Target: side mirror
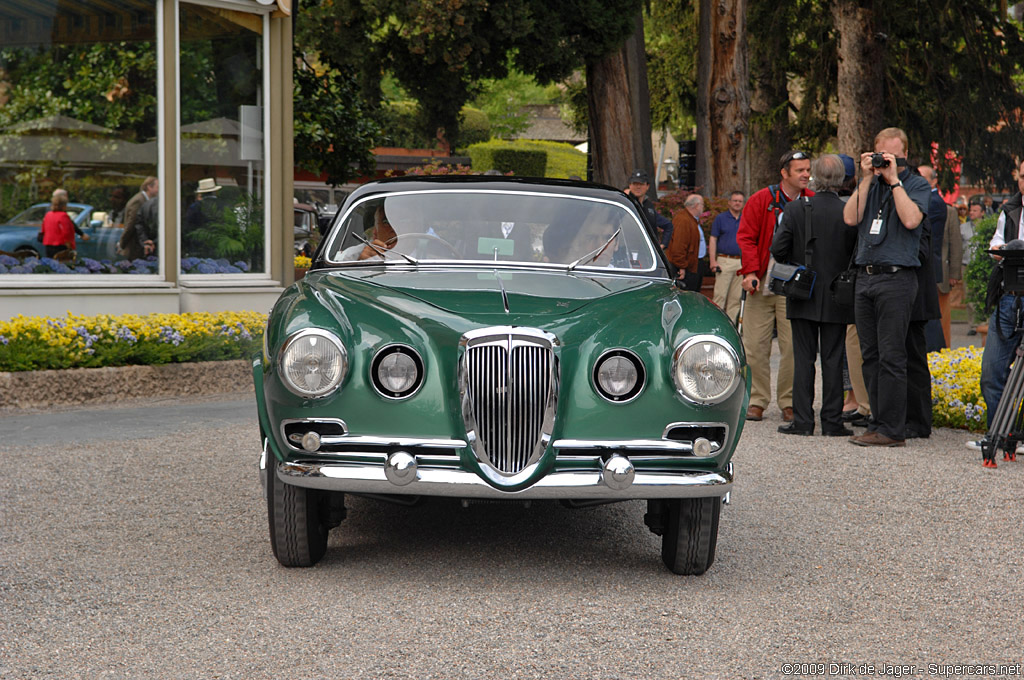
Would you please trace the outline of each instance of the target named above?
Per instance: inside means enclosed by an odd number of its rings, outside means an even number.
[[[97,219],[92,219],[89,223],[90,228],[95,229],[97,229],[103,226],[103,222],[102,221]]]

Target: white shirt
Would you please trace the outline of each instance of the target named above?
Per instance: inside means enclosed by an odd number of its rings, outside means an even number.
[[[996,228],[989,245],[990,250],[994,249],[998,246],[1002,246],[1006,243],[1004,231],[1005,227],[1006,215],[1005,211],[1000,211]],[[1018,226],[1018,238],[1024,237],[1024,210],[1022,210]]]

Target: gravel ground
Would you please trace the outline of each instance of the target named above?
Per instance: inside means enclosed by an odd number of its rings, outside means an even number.
[[[0,678],[774,678],[787,676],[791,663],[852,664],[836,677],[872,676],[861,664],[912,664],[914,677],[939,677],[928,664],[1004,663],[1022,672],[1024,461],[983,469],[978,454],[964,448],[965,433],[944,429],[901,450],[866,450],[836,439],[781,436],[775,406],[761,423],[748,423],[735,459],[738,474],[732,505],[723,509],[716,563],[703,577],[674,577],[660,564],[660,540],[644,528],[640,501],[573,511],[555,504],[462,506],[438,500],[410,509],[350,497],[348,519],[333,532],[326,560],[311,570],[281,569],[271,555],[257,470],[259,448],[253,401],[236,394],[223,399],[39,414],[8,414],[0,419],[0,462],[7,471],[0,485]],[[160,426],[133,433],[159,410]]]

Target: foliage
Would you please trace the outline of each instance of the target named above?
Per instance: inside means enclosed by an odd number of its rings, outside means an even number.
[[[327,174],[327,184],[335,186],[345,183],[359,174],[370,175],[374,169],[374,159],[371,151],[380,132],[379,128],[357,95],[358,89],[354,77],[332,69],[319,72],[306,62],[294,70],[295,101],[299,104],[294,107],[294,152],[296,165],[315,174]]]
[[[987,253],[990,241],[995,232],[996,224],[998,219],[997,215],[989,215],[974,223],[975,232],[970,242],[973,252],[968,264],[964,279],[967,290],[967,300],[975,315],[974,323],[983,323],[988,317],[985,302],[990,274],[994,264],[992,257]]]
[[[644,15],[645,47],[647,53],[652,127],[655,131],[667,128],[676,139],[690,138],[690,129],[695,125],[697,78],[697,7],[688,0],[666,0],[648,4]]]
[[[73,315],[69,312],[65,319],[18,316],[9,321],[0,322],[0,371],[15,371],[133,365],[142,365],[249,358],[259,350],[267,315],[255,312],[238,312],[100,316]]]
[[[0,67],[6,84],[5,101],[0,108],[0,129],[18,123],[54,115],[63,115],[116,131],[124,138],[133,141],[145,141],[155,136],[157,120],[156,63],[156,46],[152,41],[136,42],[110,42],[70,46],[56,45],[48,49],[10,48],[0,50]]]
[[[333,67],[356,76],[363,101],[375,108],[380,101],[382,76],[391,72],[403,90],[418,101],[422,111],[421,133],[432,140],[440,131],[453,149],[462,145],[459,115],[463,105],[480,91],[483,80],[504,78],[511,67],[536,77],[540,84],[561,81],[586,62],[618,48],[633,29],[633,20],[642,0],[569,0],[557,4],[542,0],[301,0],[296,42],[317,54]]]
[[[561,92],[557,86],[544,87],[538,84],[533,76],[521,72],[511,67],[506,77],[498,79],[490,78],[481,80],[478,84],[479,91],[473,100],[473,105],[486,113],[491,125],[490,134],[495,137],[509,139],[529,128],[529,114],[524,107],[530,105],[542,105],[558,103],[561,98]],[[486,141],[486,139],[470,142],[463,138],[463,144],[467,146],[477,141]]]
[[[912,163],[927,162],[932,142],[938,143],[937,157],[943,158],[949,149],[964,158],[964,174],[972,180],[998,187],[1013,185],[1014,154],[1019,152],[1024,94],[1015,82],[1024,63],[1024,41],[1016,21],[1002,18],[997,3],[980,0],[941,0],[917,11],[903,5],[872,3],[874,28],[886,48],[873,58],[884,60],[884,124],[901,127],[909,136]],[[835,104],[838,91],[838,36],[830,3],[804,0],[790,4],[749,3],[747,19],[751,83],[770,93],[782,92],[783,98],[751,118],[752,127],[768,130],[777,122],[784,122],[794,147],[822,151],[836,135]],[[944,189],[952,189],[953,173],[940,165],[940,183]],[[854,156],[861,150],[839,149]]]
[[[428,138],[423,132],[422,114],[416,101],[397,101],[388,103],[381,108],[379,115],[382,130],[380,139],[381,145],[385,146],[418,149],[431,149],[436,148],[440,140],[436,135]],[[491,128],[487,113],[464,105],[460,113],[460,121],[462,128],[461,138],[466,145],[490,139]]]
[[[503,173],[510,172],[520,176],[541,177],[545,176],[547,157],[546,151],[534,148],[528,148],[524,146],[498,140],[476,144],[470,147],[469,151],[473,166],[477,171],[496,170]]]
[[[264,255],[263,205],[261,200],[243,194],[235,205],[224,205],[218,202],[210,219],[204,222],[202,226],[188,231],[187,240],[191,247],[206,257],[229,260],[239,258],[249,263],[250,268],[257,271],[262,270]]]
[[[974,346],[954,349],[948,348],[928,354],[929,369],[932,377],[933,425],[937,427],[948,427],[966,429],[977,432],[984,432],[987,427],[985,403],[980,391],[980,380],[982,351]]]
[[[310,269],[312,262],[311,258],[303,255],[296,255],[294,259],[294,267],[298,269]]]

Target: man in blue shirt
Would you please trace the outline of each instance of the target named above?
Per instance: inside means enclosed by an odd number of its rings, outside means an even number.
[[[862,180],[844,207],[844,222],[859,231],[855,261],[858,268],[855,298],[855,317],[863,358],[863,370],[874,420],[865,434],[851,438],[850,442],[863,446],[905,446],[907,412],[907,362],[906,339],[918,286],[917,273],[922,221],[928,209],[931,188],[926,181],[906,168],[907,135],[899,128],[886,128],[875,136],[874,151],[861,154]]]
[[[729,209],[716,217],[712,225],[709,246],[709,264],[716,277],[713,297],[713,301],[733,319],[738,315],[742,288],[742,279],[739,275],[742,263],[740,250],[736,240],[736,234],[739,227],[741,213],[745,200],[745,195],[740,191],[733,191],[729,197],[728,203]]]

